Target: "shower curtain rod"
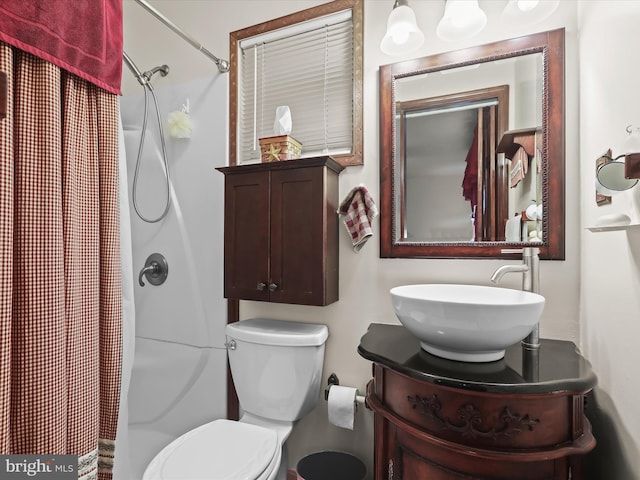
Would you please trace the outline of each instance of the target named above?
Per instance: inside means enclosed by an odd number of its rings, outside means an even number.
[[[194,39],[160,12],[152,6],[145,0],[134,0],[140,5],[177,34],[190,44],[215,62],[220,72],[225,73],[229,71],[229,62],[217,57],[208,50],[200,43]]]

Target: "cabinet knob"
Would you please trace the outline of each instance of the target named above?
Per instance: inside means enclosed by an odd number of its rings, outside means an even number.
[[[256,289],[259,291],[264,291],[264,290],[266,287],[267,286],[266,283],[262,282],[259,282],[257,285]]]
[[[274,292],[278,287],[278,285],[274,283],[270,283],[268,286],[270,292]]]

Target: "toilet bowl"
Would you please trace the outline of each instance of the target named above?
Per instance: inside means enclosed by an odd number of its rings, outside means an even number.
[[[144,473],[143,480],[271,480],[284,477],[287,465],[282,450],[295,421],[307,414],[315,407],[319,398],[325,344],[328,334],[327,326],[268,319],[250,319],[227,325],[226,332],[230,367],[243,415],[239,421],[218,419],[189,431],[166,446],[151,462]]]
[[[201,426],[183,435],[164,448],[148,466],[143,478],[147,480],[156,479],[171,480],[220,479],[252,479],[267,480],[275,478],[281,461],[282,446],[274,430],[245,423],[221,419]]]

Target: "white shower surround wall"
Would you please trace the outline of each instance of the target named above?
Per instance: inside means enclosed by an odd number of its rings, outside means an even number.
[[[215,76],[162,88],[160,79],[154,79],[164,125],[171,184],[171,207],[166,218],[155,224],[145,223],[135,214],[132,203],[132,188],[143,115],[143,93],[122,97],[121,108],[127,157],[136,309],[136,346],[129,395],[129,479],[140,479],[146,465],[162,447],[181,434],[207,421],[226,416],[226,351],[225,346],[226,305],[222,289],[223,231],[223,176],[213,169],[225,165],[228,75]],[[137,188],[138,207],[146,218],[156,218],[164,208],[165,190],[162,155],[154,107],[149,95],[149,117]],[[159,286],[138,286],[138,275],[149,255],[157,252],[166,256],[170,272],[165,283]],[[191,139],[175,139],[166,134],[166,118],[171,111],[180,110],[188,97],[194,127]]]

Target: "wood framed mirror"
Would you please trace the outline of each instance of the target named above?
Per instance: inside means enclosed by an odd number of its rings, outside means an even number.
[[[564,28],[387,65],[380,66],[380,149],[381,257],[432,258],[515,258],[518,247],[539,246],[542,259],[564,260],[565,251],[564,174]]]

